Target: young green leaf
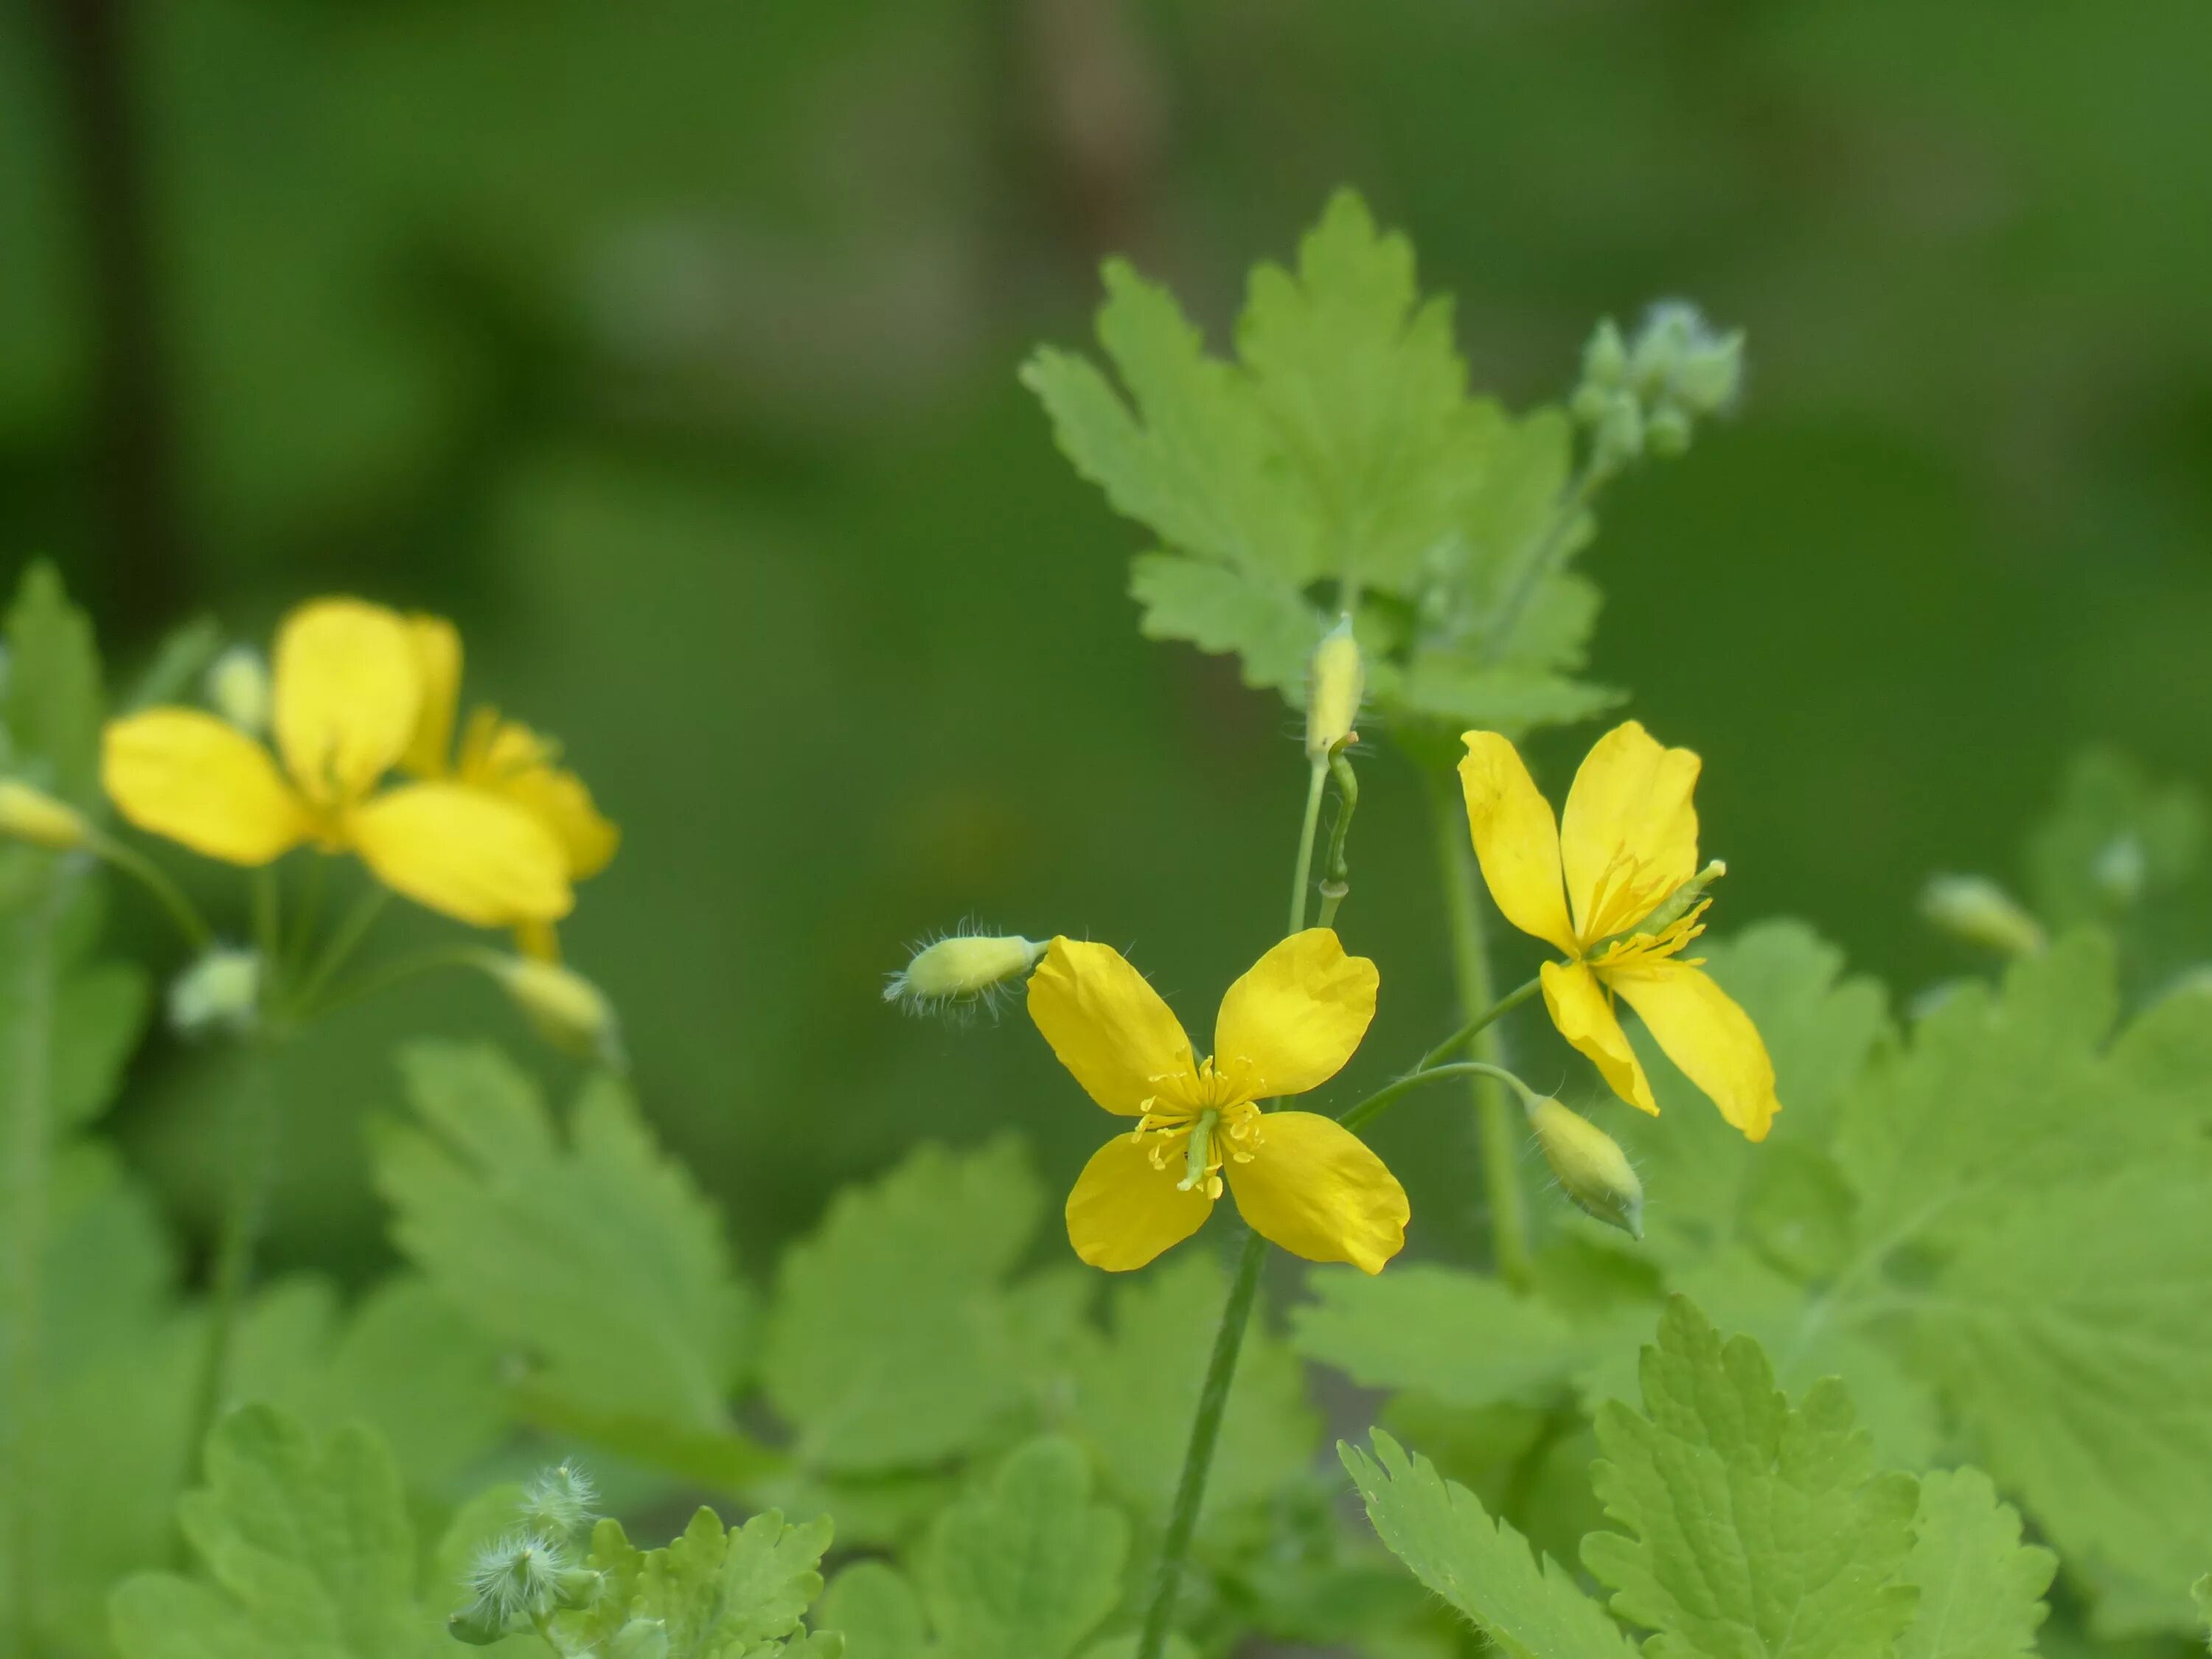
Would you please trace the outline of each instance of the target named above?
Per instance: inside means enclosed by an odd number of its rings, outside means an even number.
[[[919,1595],[908,1580],[896,1569],[880,1560],[862,1560],[846,1567],[830,1583],[817,1611],[817,1623],[824,1630],[843,1636],[845,1659],[926,1659],[930,1652],[925,1615]]]
[[[733,1273],[717,1217],[684,1171],[656,1147],[625,1085],[603,1076],[585,1085],[563,1137],[528,1079],[490,1047],[422,1044],[402,1055],[414,1120],[381,1125],[375,1148],[377,1185],[394,1207],[393,1238],[431,1281],[486,1332],[530,1353],[543,1367],[536,1385],[587,1412],[656,1419],[688,1429],[726,1431],[726,1401],[744,1366],[749,1325],[747,1291]]]
[[[1292,1309],[1292,1345],[1304,1357],[1335,1366],[1363,1386],[1418,1391],[1447,1406],[1480,1407],[1500,1401],[1537,1401],[1559,1390],[1585,1355],[1586,1333],[1542,1297],[1514,1291],[1495,1278],[1434,1264],[1415,1262],[1377,1277],[1326,1267],[1309,1273],[1306,1284],[1316,1297]]]
[[[104,708],[100,665],[89,617],[70,602],[53,567],[41,561],[27,570],[3,623],[9,669],[0,692],[0,721],[9,742],[0,757],[12,769],[30,767],[35,781],[82,809],[98,802],[98,746]]]
[[[589,1607],[554,1617],[554,1630],[568,1653],[620,1653],[643,1632],[657,1632],[665,1644],[637,1648],[671,1659],[766,1659],[766,1656],[806,1654],[834,1659],[835,1645],[812,1646],[803,1630],[805,1612],[823,1587],[818,1565],[832,1538],[829,1519],[793,1526],[774,1510],[758,1514],[740,1527],[726,1528],[711,1509],[697,1510],[684,1533],[663,1548],[641,1552],[630,1543],[619,1522],[603,1519],[593,1531],[588,1566],[604,1575],[601,1588]]]
[[[1043,1194],[1018,1143],[1003,1139],[967,1155],[925,1146],[880,1182],[841,1193],[817,1232],[785,1252],[764,1335],[763,1371],[769,1401],[796,1430],[799,1459],[822,1470],[863,1471],[933,1463],[978,1447],[1000,1431],[1024,1400],[1028,1358],[1024,1305],[1007,1292],[1006,1279],[1034,1236]]]
[[[210,1439],[207,1487],[187,1495],[180,1505],[180,1523],[213,1583],[205,1583],[168,1573],[142,1573],[119,1586],[112,1601],[112,1635],[124,1659],[423,1659],[451,1650],[439,1622],[416,1599],[415,1545],[396,1472],[381,1444],[366,1429],[345,1428],[319,1444],[296,1423],[266,1407],[248,1407],[223,1420]]]
[[[1340,1442],[1339,1454],[1358,1488],[1377,1534],[1426,1587],[1462,1613],[1507,1659],[1634,1659],[1636,1649],[1601,1607],[1577,1587],[1571,1574],[1549,1558],[1539,1558],[1510,1524],[1488,1516],[1478,1498],[1456,1482],[1445,1480],[1425,1457],[1412,1456],[1380,1429],[1370,1431],[1374,1455]]]
[[[1011,1455],[991,1479],[939,1517],[922,1553],[920,1577],[941,1649],[959,1659],[1068,1659],[1112,1611],[1120,1597],[1129,1528],[1120,1513],[1091,1501],[1090,1467],[1081,1449],[1066,1439],[1048,1437],[1030,1441]]]
[[[2054,1574],[2057,1559],[2047,1550],[2021,1543],[2019,1513],[1999,1501],[1988,1477],[1972,1468],[1932,1472],[1921,1477],[1914,1542],[1899,1577],[1920,1590],[1915,1617],[1898,1644],[1895,1659],[2013,1659],[2035,1652],[2035,1632],[2048,1611],[2041,1599]]]
[[[1777,1391],[1765,1353],[1747,1337],[1724,1340],[1686,1299],[1674,1297],[1661,1317],[1656,1346],[1643,1353],[1644,1415],[1615,1401],[1601,1409],[1596,1427],[1606,1457],[1592,1472],[1600,1499],[1624,1532],[1593,1534],[1583,1545],[1584,1565],[1613,1591],[1615,1613],[1657,1633],[1646,1646],[1651,1659],[1888,1659],[1892,1644],[1912,1619],[1917,1592],[1895,1578],[1910,1550],[1917,1490],[1910,1475],[1872,1474],[1869,1437],[1856,1426],[1848,1393],[1832,1379],[1815,1382],[1796,1407]]]

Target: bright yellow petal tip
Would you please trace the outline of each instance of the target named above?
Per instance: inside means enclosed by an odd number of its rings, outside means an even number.
[[[139,829],[173,840],[208,857],[246,866],[264,866],[309,836],[314,822],[265,749],[213,714],[185,708],[154,708],[111,722],[103,732],[102,784],[121,816]]]
[[[415,739],[422,702],[422,674],[414,638],[405,621],[390,610],[348,598],[312,601],[292,612],[279,629],[273,659],[273,726],[278,749],[301,793],[323,807],[339,806],[362,799],[400,758]]]

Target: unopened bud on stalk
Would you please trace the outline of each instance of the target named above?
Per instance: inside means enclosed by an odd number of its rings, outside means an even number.
[[[1346,614],[1316,647],[1309,664],[1305,750],[1310,761],[1322,762],[1342,744],[1357,739],[1356,724],[1364,690],[1364,667],[1350,617]]]
[[[617,1012],[596,984],[564,965],[522,955],[501,955],[486,952],[482,963],[539,1036],[552,1046],[579,1059],[593,1061],[618,1072],[627,1065]]]
[[[575,1535],[584,1531],[594,1516],[593,1508],[598,1497],[596,1484],[583,1469],[573,1462],[566,1462],[542,1471],[526,1486],[520,1514],[524,1522],[533,1529],[557,1535]]]
[[[271,702],[270,675],[261,654],[251,647],[241,645],[225,649],[210,665],[205,676],[205,690],[211,707],[228,724],[252,735],[264,735],[269,727]]]
[[[207,950],[172,982],[167,992],[167,1013],[172,1028],[181,1036],[196,1036],[219,1030],[242,1036],[252,1031],[258,1019],[262,978],[262,959],[256,951],[216,945]]]
[[[1921,913],[1933,926],[1969,944],[2007,955],[2033,955],[2044,951],[2047,939],[2040,923],[1996,883],[1983,876],[1939,874],[1930,878],[1921,894]]]
[[[89,827],[81,814],[62,801],[19,780],[0,780],[0,834],[53,850],[70,850],[84,846],[89,839]]]
[[[1590,1216],[1641,1240],[1644,1195],[1640,1181],[1620,1146],[1608,1134],[1555,1099],[1539,1099],[1528,1106],[1528,1118],[1539,1147],[1568,1197]]]
[[[905,968],[890,975],[883,994],[884,1001],[896,1003],[916,1014],[946,1013],[959,1017],[980,1008],[992,1008],[1034,969],[1048,945],[1020,937],[958,933],[933,941],[915,953]]]

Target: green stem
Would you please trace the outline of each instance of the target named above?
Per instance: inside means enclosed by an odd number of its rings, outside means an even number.
[[[1469,1039],[1478,1059],[1494,1065],[1499,1058],[1493,1023],[1495,1006],[1475,863],[1449,773],[1429,773],[1431,800],[1458,990],[1472,1028]],[[1499,1275],[1515,1288],[1526,1288],[1532,1277],[1526,1202],[1518,1172],[1521,1129],[1512,1106],[1494,1080],[1478,1076],[1472,1082],[1492,1232],[1494,1262]]]
[[[1329,756],[1329,772],[1337,789],[1339,809],[1331,830],[1321,891],[1323,899],[1318,925],[1333,927],[1340,907],[1350,890],[1347,847],[1350,825],[1358,803],[1358,777],[1341,750]]]
[[[210,1291],[207,1340],[194,1392],[186,1444],[188,1466],[196,1474],[201,1471],[205,1440],[221,1409],[227,1384],[236,1327],[252,1273],[254,1258],[275,1167],[279,1121],[270,1047],[265,1041],[249,1047],[232,1105],[229,1190],[226,1198]]]
[[[281,943],[281,891],[276,867],[272,863],[255,870],[251,890],[252,914],[256,947],[262,960],[264,973],[274,975],[278,969]]]
[[[0,1603],[9,1613],[0,1631],[0,1654],[28,1659],[38,1651],[43,1583],[40,1505],[47,1490],[40,1464],[44,1382],[40,1345],[46,1325],[43,1290],[52,1132],[53,1037],[57,968],[53,939],[65,887],[57,873],[48,891],[21,912],[12,930],[18,950],[12,966],[13,1064],[0,1103]]]
[[[1163,1539],[1156,1580],[1138,1643],[1135,1659],[1160,1659],[1173,1619],[1185,1562],[1199,1516],[1241,1347],[1256,1297],[1268,1245],[1257,1232],[1249,1232],[1243,1247],[1201,1388],[1173,1504]]]
[[[1471,1019],[1424,1055],[1415,1069],[1420,1071],[1436,1065],[1498,1018],[1535,996],[1541,989],[1540,979],[1532,978]]]
[[[1510,1086],[1526,1101],[1531,1092],[1516,1074],[1504,1067],[1480,1061],[1460,1061],[1427,1067],[1410,1073],[1358,1102],[1337,1118],[1345,1127],[1355,1131],[1381,1115],[1403,1096],[1431,1082],[1453,1077],[1486,1078]]]
[[[89,844],[96,857],[138,882],[155,899],[195,951],[206,950],[213,942],[213,931],[180,889],[155,864],[132,848],[109,836],[95,832]]]
[[[358,950],[383,914],[390,897],[388,890],[377,885],[362,896],[334,931],[319,956],[303,972],[295,989],[288,999],[287,1013],[298,1019],[308,1017],[305,1011],[323,1012],[313,1008],[313,1000]],[[346,995],[339,1000],[356,1000]]]
[[[1611,468],[1601,469],[1595,452],[1584,463],[1554,507],[1553,513],[1538,535],[1483,635],[1482,650],[1485,659],[1494,661],[1503,654],[1547,576],[1551,574],[1566,555],[1570,533],[1611,472]]]
[[[1329,771],[1325,757],[1312,763],[1308,793],[1304,808],[1289,910],[1289,924],[1286,937],[1302,932],[1305,927],[1306,900],[1322,801]]]
[[[426,974],[450,968],[465,968],[479,971],[493,971],[501,960],[497,952],[477,945],[455,945],[433,948],[400,958],[368,976],[342,986],[318,1004],[301,1006],[294,1023],[302,1024],[367,999]]]

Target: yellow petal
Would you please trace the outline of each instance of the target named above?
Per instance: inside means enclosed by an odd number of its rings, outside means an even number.
[[[1061,1062],[1097,1103],[1111,1113],[1140,1115],[1146,1101],[1161,1094],[1163,1081],[1188,1079],[1195,1071],[1188,1038],[1163,1000],[1120,954],[1104,945],[1055,937],[1029,982],[1026,1003],[1032,1019]]]
[[[141,829],[173,840],[204,855],[246,866],[265,865],[308,836],[312,827],[308,813],[264,747],[213,714],[192,709],[159,708],[112,721],[102,734],[102,784],[124,818]]]
[[[1692,797],[1702,763],[1690,750],[1665,748],[1632,720],[1609,732],[1593,746],[1577,774],[1560,823],[1560,849],[1577,936],[1586,945],[1631,927],[1696,872],[1698,823]]]
[[[1462,736],[1468,751],[1459,768],[1474,848],[1486,884],[1500,912],[1516,927],[1571,954],[1577,949],[1562,893],[1559,832],[1551,807],[1535,787],[1512,743],[1495,732],[1468,732]]]
[[[1357,1136],[1330,1118],[1307,1112],[1279,1110],[1259,1119],[1261,1141],[1249,1163],[1228,1162],[1223,1170],[1242,1215],[1252,1228],[1273,1243],[1310,1261],[1350,1263],[1373,1275],[1402,1248],[1410,1208],[1403,1189],[1378,1157]]]
[[[1375,1012],[1378,974],[1370,959],[1346,956],[1332,928],[1307,929],[1277,944],[1231,987],[1221,1005],[1216,1028],[1215,1065],[1239,1084],[1239,1091],[1253,1099],[1299,1094],[1320,1086],[1343,1068],[1363,1039]]]
[[[400,763],[409,771],[425,779],[445,776],[449,769],[464,660],[463,643],[453,624],[442,617],[417,613],[404,619],[414,650],[420,684],[420,701],[414,732]]]
[[[298,788],[311,800],[328,806],[357,801],[408,750],[416,735],[422,685],[415,642],[405,623],[394,612],[356,599],[316,600],[293,611],[279,629],[274,657],[274,727],[278,749]]]
[[[572,772],[541,765],[514,774],[492,787],[544,823],[562,847],[571,879],[580,880],[599,873],[611,861],[620,844],[620,830],[599,813],[586,787]]]
[[[1078,1256],[1087,1264],[1114,1273],[1138,1269],[1197,1231],[1210,1214],[1212,1200],[1200,1188],[1182,1190],[1182,1160],[1170,1157],[1164,1170],[1153,1167],[1149,1148],[1125,1134],[1118,1134],[1090,1159],[1069,1195],[1065,1212],[1070,1241]]]
[[[562,853],[550,832],[518,806],[485,792],[451,782],[409,784],[386,792],[352,811],[345,820],[349,840],[378,878],[394,890],[465,923],[485,927],[556,921],[574,907]]]
[[[1753,1141],[1763,1140],[1780,1105],[1776,1095],[1776,1073],[1759,1032],[1748,1016],[1708,975],[1693,966],[1673,958],[1641,957],[1605,974],[1606,981],[1638,1012],[1669,1060],[1717,1104],[1723,1118]]]
[[[1547,963],[1539,969],[1543,992],[1553,1024],[1571,1044],[1593,1061],[1607,1084],[1619,1097],[1641,1109],[1656,1115],[1658,1109],[1647,1079],[1595,975],[1585,965]]]

